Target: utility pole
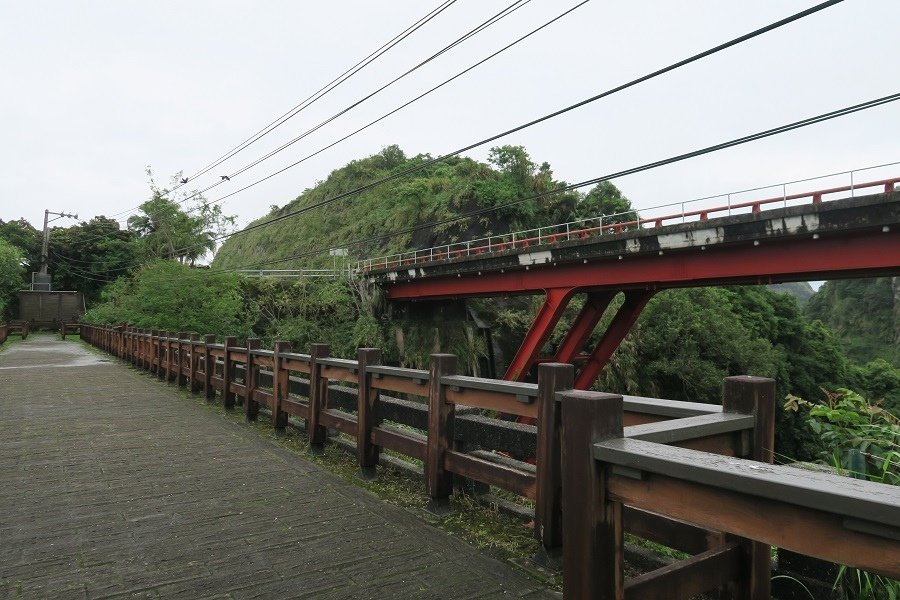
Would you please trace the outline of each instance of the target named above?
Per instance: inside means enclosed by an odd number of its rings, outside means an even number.
[[[43,226],[43,237],[41,259],[41,265],[40,274],[47,275],[48,271],[49,232],[48,224],[60,218],[71,218],[76,219],[78,218],[77,214],[71,214],[59,212],[53,212],[46,208]],[[55,219],[49,219],[49,215],[55,215]]]

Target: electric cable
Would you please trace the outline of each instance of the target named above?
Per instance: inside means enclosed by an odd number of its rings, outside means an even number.
[[[281,125],[301,112],[377,59],[456,2],[458,0],[445,0],[429,13],[408,27],[403,31],[309,96],[282,115],[194,174],[190,176],[189,180],[195,179],[210,170],[254,143]]]
[[[354,195],[388,182],[401,178],[439,162],[533,126],[617,93],[707,57],[811,15],[844,1],[845,0],[829,0],[812,7],[696,54],[565,107],[437,157],[429,159],[414,166],[319,202],[246,228],[235,234],[247,232],[277,222]],[[288,166],[208,204],[216,203],[252,187],[270,178],[287,170]]]
[[[347,242],[341,242],[343,246],[359,245],[410,233],[501,210],[529,201],[536,200],[584,187],[587,187],[617,178],[653,169],[776,135],[900,100],[900,92],[891,95],[826,113],[703,148],[579,182],[558,187],[545,192],[493,206],[475,210],[450,217],[379,235]],[[321,254],[333,248],[329,247],[312,250],[284,258],[245,265],[226,270],[252,269]]]
[[[816,13],[842,2],[844,0],[828,0],[821,3],[691,56],[580,101],[451,152],[422,162],[417,165],[316,203],[229,234],[212,238],[216,242],[266,226],[366,191],[384,183],[395,180],[462,153],[556,117],[692,63]],[[214,201],[208,202],[207,205],[216,203],[245,190],[284,171],[288,167],[279,171]]]
[[[433,19],[456,2],[458,0],[445,0],[436,7],[378,48],[310,95],[286,112],[212,162],[208,164],[194,174],[188,177],[188,182],[193,180],[212,169],[254,143],[313,104],[369,65]],[[136,210],[138,207],[111,215],[118,216]],[[181,183],[173,187],[170,193],[182,187],[185,183]]]

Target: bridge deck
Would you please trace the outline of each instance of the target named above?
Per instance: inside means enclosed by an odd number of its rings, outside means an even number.
[[[211,598],[371,598],[552,597],[537,581],[428,525],[404,509],[383,503],[369,493],[272,444],[257,433],[215,415],[161,383],[101,357],[79,343],[36,335],[0,353],[0,597],[53,598],[160,597]]]

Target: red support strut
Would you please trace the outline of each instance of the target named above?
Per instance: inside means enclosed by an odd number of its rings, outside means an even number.
[[[544,303],[536,316],[519,349],[510,364],[503,378],[510,381],[521,381],[527,376],[529,371],[537,360],[540,352],[569,303],[576,288],[572,287],[547,289]]]
[[[577,355],[584,347],[593,331],[601,319],[609,304],[616,295],[616,291],[601,291],[588,293],[583,307],[581,311],[561,343],[554,357],[554,362],[567,363],[573,363]]]
[[[613,353],[631,329],[645,306],[656,290],[631,290],[625,292],[625,301],[618,311],[585,365],[576,378],[575,388],[585,390],[590,388],[609,361]]]

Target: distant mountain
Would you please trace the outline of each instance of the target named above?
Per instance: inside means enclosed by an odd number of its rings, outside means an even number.
[[[815,291],[808,282],[794,282],[768,285],[767,288],[775,292],[791,294],[796,298],[801,306],[805,305],[810,298],[815,294]]]

